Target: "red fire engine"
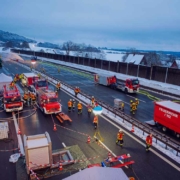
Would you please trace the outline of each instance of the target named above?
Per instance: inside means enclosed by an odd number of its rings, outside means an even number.
[[[118,89],[124,91],[126,93],[134,93],[139,92],[139,86],[140,88],[139,81],[138,79],[127,79],[123,82],[120,82],[120,80],[117,80],[116,76],[111,76],[100,74],[96,74],[95,73],[94,78],[95,83],[101,84],[107,86],[109,86],[114,89]]]
[[[44,114],[56,114],[60,112],[61,112],[62,108],[61,110],[61,105],[58,101],[58,97],[54,91],[43,89],[37,90],[38,91],[37,95],[38,93],[37,102],[38,100],[38,105],[41,110]]]
[[[23,109],[23,102],[22,102],[20,93],[17,87],[15,86],[17,85],[9,86],[11,85],[7,86],[5,85],[3,88],[3,96],[4,110],[7,112],[19,111]]]

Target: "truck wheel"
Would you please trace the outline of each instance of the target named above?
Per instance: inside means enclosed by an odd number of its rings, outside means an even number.
[[[163,126],[162,129],[163,132],[166,132],[167,130],[167,128]]]
[[[124,92],[125,92],[126,95],[128,92],[127,88],[126,87]]]
[[[180,134],[176,133],[176,137],[179,138],[180,138]]]

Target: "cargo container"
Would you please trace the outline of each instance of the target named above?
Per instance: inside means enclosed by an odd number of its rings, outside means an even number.
[[[169,129],[173,131],[178,138],[180,137],[180,104],[170,101],[161,101],[159,102],[155,102],[154,113],[154,120],[155,122],[164,132],[168,130]]]

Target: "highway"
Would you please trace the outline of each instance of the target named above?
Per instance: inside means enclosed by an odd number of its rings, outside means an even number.
[[[57,131],[53,132],[53,123],[52,118],[49,114],[46,118],[38,108],[37,111],[34,115],[24,118],[22,117],[27,115],[27,112],[21,113],[19,123],[22,134],[31,135],[39,134],[47,131],[50,135],[52,142],[52,146],[53,150],[63,148],[63,143],[67,146],[69,146],[77,144],[88,158],[99,155],[101,157],[91,161],[92,164],[100,162],[107,157],[107,150],[101,147],[93,140],[88,144],[86,143],[87,137],[80,134],[78,132],[89,134],[92,138],[96,132],[93,127],[92,121],[93,115],[89,118],[87,114],[86,107],[83,107],[83,114],[80,116],[77,115],[77,111],[69,113],[67,111],[67,103],[69,99],[74,97],[61,91],[59,93],[59,97],[61,101],[63,112],[68,114],[74,122],[62,125],[53,115],[53,117],[57,126]],[[123,168],[128,176],[134,176],[141,180],[170,180],[168,179],[178,180],[180,176],[180,172],[159,157],[161,154],[166,159],[167,159],[177,166],[180,166],[157,150],[153,148],[153,150],[160,155],[155,155],[153,152],[145,153],[145,147],[138,143],[138,141],[142,141],[136,137],[132,138],[125,131],[124,144],[123,149],[115,144],[116,136],[119,128],[116,127],[110,123],[104,118],[100,117],[98,131],[102,138],[104,143],[111,151],[117,155],[125,154],[129,153],[134,161],[133,170],[125,168]],[[92,78],[67,69],[62,67],[60,74],[59,74],[54,66],[43,64],[43,66],[48,73],[71,85],[80,87],[85,93],[93,95],[99,99],[102,99],[112,105],[114,98],[119,98],[126,102],[125,111],[128,115],[129,111],[129,106],[128,104],[131,98],[123,93],[101,86],[94,86]],[[135,116],[138,119],[143,122],[152,119],[153,105],[153,101],[141,94],[137,94],[137,96],[141,101],[137,112]],[[28,72],[29,71],[13,63],[9,62],[5,64],[5,69],[12,74]],[[10,115],[2,112],[2,117],[7,117]],[[163,99],[167,97],[157,96],[158,97]],[[75,132],[65,129],[66,128],[74,130]],[[25,107],[26,111],[30,107]],[[53,88],[51,84],[49,88]],[[134,175],[135,171],[136,176]]]

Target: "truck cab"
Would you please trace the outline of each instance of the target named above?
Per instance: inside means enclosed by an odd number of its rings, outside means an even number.
[[[23,110],[23,104],[20,93],[17,87],[14,84],[14,87],[7,86],[5,85],[3,89],[3,99],[4,109],[6,112],[10,112]]]
[[[41,110],[44,114],[56,114],[61,112],[62,111],[61,106],[61,105],[58,101],[58,97],[54,91],[43,89],[39,89],[41,90],[37,90],[38,94],[38,105]]]

